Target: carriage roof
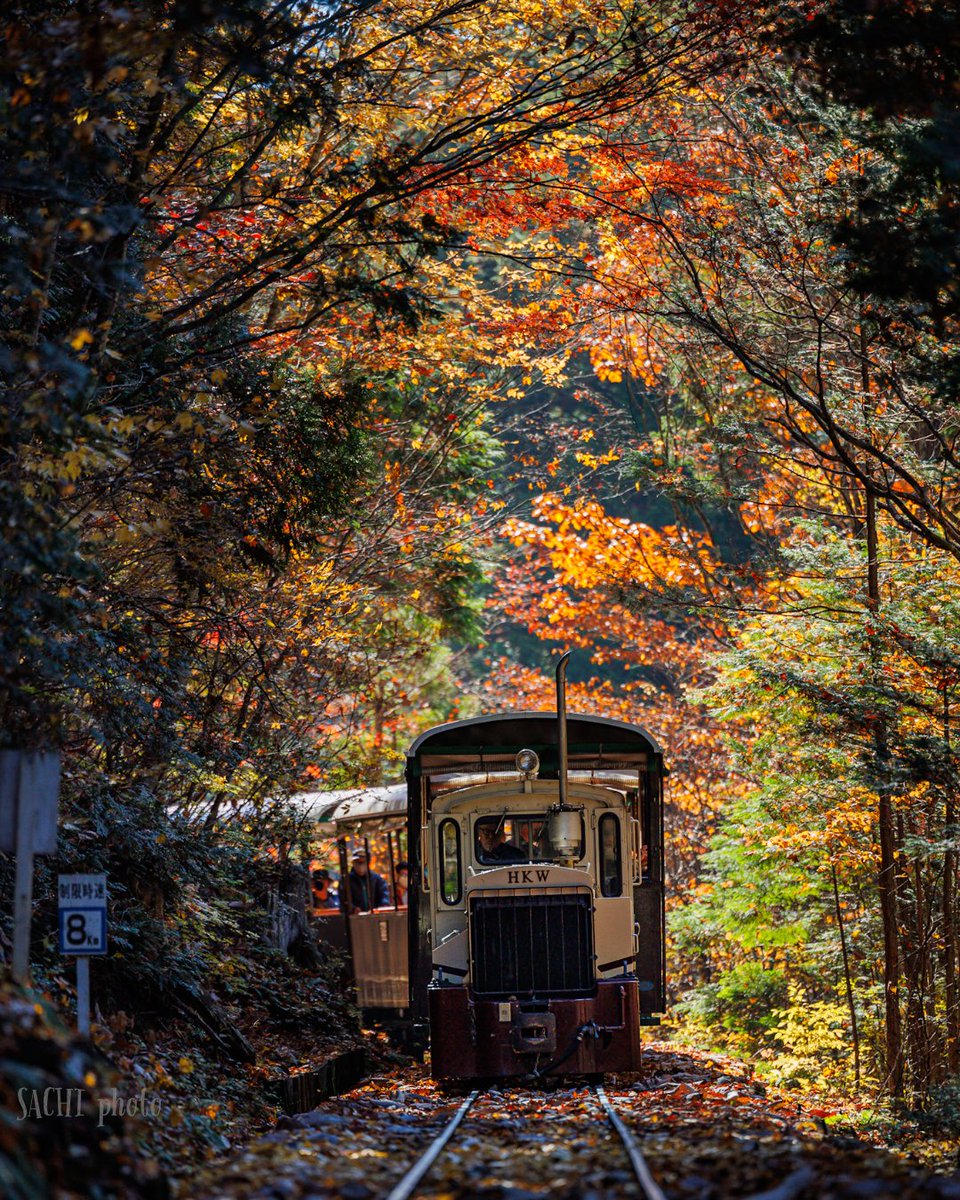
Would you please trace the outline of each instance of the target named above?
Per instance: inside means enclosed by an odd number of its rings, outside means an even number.
[[[290,802],[302,816],[319,824],[338,824],[349,821],[381,820],[406,813],[407,793],[406,785],[401,783],[377,787],[344,789],[299,794],[290,797]]]

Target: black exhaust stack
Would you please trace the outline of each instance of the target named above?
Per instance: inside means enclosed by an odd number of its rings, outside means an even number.
[[[561,808],[567,807],[568,783],[567,775],[568,763],[566,709],[566,667],[572,651],[567,651],[561,656],[556,669],[557,718],[559,802]]]

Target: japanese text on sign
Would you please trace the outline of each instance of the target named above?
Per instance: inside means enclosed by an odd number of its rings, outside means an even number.
[[[81,900],[97,900],[102,903],[97,907],[104,906],[106,899],[106,887],[105,876],[59,876],[58,897],[60,907],[68,906],[70,901]]]

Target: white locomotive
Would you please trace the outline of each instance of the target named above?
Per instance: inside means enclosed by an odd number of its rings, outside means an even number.
[[[486,716],[436,727],[416,739],[408,754],[408,840],[411,863],[411,1011],[414,1020],[429,1021],[432,1075],[445,1080],[541,1074],[559,1070],[592,1075],[640,1068],[640,1025],[652,1022],[664,1003],[662,804],[662,752],[641,727],[603,718],[565,714],[564,694],[565,654],[558,667],[558,714],[518,712]]]

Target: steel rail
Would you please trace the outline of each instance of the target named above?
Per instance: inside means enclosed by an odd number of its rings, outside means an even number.
[[[475,1089],[469,1094],[453,1117],[413,1165],[387,1195],[386,1200],[409,1200],[415,1189],[434,1163],[480,1094],[480,1089]]]
[[[410,1200],[416,1189],[447,1145],[454,1133],[484,1090],[479,1088],[471,1091],[450,1120],[403,1176],[386,1195],[385,1200]],[[610,1124],[618,1135],[646,1200],[666,1200],[665,1195],[651,1175],[636,1138],[616,1111],[602,1085],[592,1085],[591,1090],[596,1097]]]
[[[602,1085],[594,1085],[593,1090],[605,1112],[609,1121],[619,1136],[627,1154],[635,1175],[644,1193],[647,1200],[666,1200],[665,1195],[651,1175],[637,1141],[632,1131],[628,1128],[611,1103]]]

